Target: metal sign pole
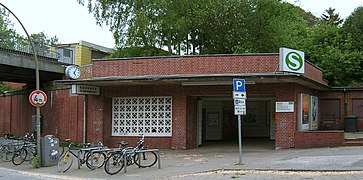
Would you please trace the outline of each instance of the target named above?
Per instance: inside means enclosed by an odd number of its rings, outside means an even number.
[[[239,142],[239,165],[242,165],[242,122],[241,115],[238,115],[238,126]]]
[[[12,14],[19,23],[23,29],[28,39],[32,49],[34,57],[35,62],[36,86],[36,90],[40,90],[40,84],[39,69],[39,65],[37,55],[34,44],[32,40],[27,31],[21,22],[18,18],[11,10],[1,3],[0,2],[0,6],[4,7],[10,14]],[[37,143],[37,156],[39,157],[39,161],[41,164],[41,158],[40,135],[41,130],[40,125],[40,107],[37,107],[36,110],[36,119]]]

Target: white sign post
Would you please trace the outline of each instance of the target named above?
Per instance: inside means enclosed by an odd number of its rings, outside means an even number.
[[[245,80],[243,79],[233,79],[233,95],[234,103],[235,115],[238,115],[238,126],[239,146],[239,164],[242,165],[242,119],[241,115],[246,115],[246,101],[247,95],[245,89]]]

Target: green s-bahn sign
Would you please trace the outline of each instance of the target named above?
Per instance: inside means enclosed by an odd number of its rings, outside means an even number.
[[[280,48],[279,57],[280,58],[279,69],[281,71],[297,73],[303,74],[305,69],[304,68],[304,52],[296,50],[285,48]]]

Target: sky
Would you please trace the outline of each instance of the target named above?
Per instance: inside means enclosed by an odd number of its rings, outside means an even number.
[[[97,25],[93,15],[88,13],[87,7],[78,4],[77,0],[0,0],[0,2],[11,10],[20,20],[25,27],[29,34],[44,32],[49,37],[57,36],[60,42],[64,44],[73,43],[77,43],[82,40],[109,48],[114,48],[115,44],[112,34],[107,26],[101,27]],[[312,12],[315,16],[320,17],[328,7],[335,8],[337,13],[343,18],[347,17],[359,6],[363,6],[363,0],[285,0],[288,2],[301,7],[307,11]],[[19,34],[25,35],[25,34],[18,22],[11,16],[10,18],[13,23],[15,28]]]

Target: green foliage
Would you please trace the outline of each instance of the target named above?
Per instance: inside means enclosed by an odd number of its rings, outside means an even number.
[[[296,46],[296,41],[302,37],[296,35],[304,35],[299,31],[304,31],[307,24],[312,22],[313,18],[307,14],[302,17],[301,14],[304,14],[301,9],[288,3],[274,0],[240,0],[236,1],[216,0],[199,0],[192,3],[188,0],[180,0],[176,1],[160,0],[150,1],[140,0],[136,1],[88,0],[78,0],[83,5],[86,1],[90,12],[94,14],[98,24],[104,24],[108,25],[113,33],[117,46],[121,48],[125,47],[142,46],[166,47],[170,53],[183,54],[227,54],[235,52],[250,50],[254,52],[275,52],[282,45]],[[311,20],[309,22],[303,18]]]
[[[40,168],[41,166],[40,157],[37,155],[36,155],[32,157],[31,164],[33,168]]]
[[[15,31],[13,28],[13,24],[11,23],[9,19],[9,15],[4,8],[0,8],[0,47],[8,48],[12,48],[16,46],[17,41],[16,41],[19,36]]]
[[[335,13],[335,9],[330,7],[329,9],[325,10],[325,12],[321,17],[322,21],[326,24],[330,25],[337,26],[341,25],[343,23],[343,19],[340,18],[339,14],[337,14]]]
[[[310,30],[308,35],[304,41],[304,45],[303,49],[307,55],[306,57],[312,62],[320,67],[322,67],[324,71],[324,77],[329,81],[330,85],[335,86],[344,86],[358,84],[362,81],[363,61],[363,54],[361,51],[351,50],[352,46],[352,38],[343,35],[342,29],[335,25],[323,23],[318,26]]]
[[[352,48],[361,51],[363,51],[363,7],[361,6],[357,8],[356,8],[354,12],[347,18],[342,27],[344,35],[348,36],[349,34],[352,38]]]
[[[120,58],[133,57],[137,57],[156,56],[168,56],[172,55],[168,52],[151,46],[147,47],[131,47],[121,48],[116,51],[116,52],[109,56],[111,58]]]
[[[82,4],[86,4],[90,13],[93,13],[98,24],[109,26],[114,35],[115,41],[119,49],[112,57],[125,57],[165,55],[160,49],[167,49],[169,54],[220,54],[243,53],[257,53],[278,52],[279,47],[286,47],[303,50],[307,59],[324,69],[325,78],[329,80],[331,85],[336,86],[361,84],[363,76],[362,70],[363,64],[363,8],[359,7],[349,16],[341,27],[342,20],[332,7],[327,9],[320,19],[298,7],[280,0],[200,0],[191,2],[187,0],[170,1],[166,0],[159,0],[149,1],[145,0],[125,1],[103,0],[77,0]]]
[[[241,178],[241,177],[247,175],[244,173],[236,173],[230,178],[234,179]]]
[[[13,90],[11,89],[13,88],[8,85],[6,85],[2,83],[0,83],[0,93],[2,93],[6,91]]]
[[[9,14],[5,9],[1,8],[0,9],[0,47],[11,49],[13,49],[17,47],[21,47],[26,46],[30,44],[27,37],[23,36],[22,36],[16,32],[13,28],[13,24],[9,19]],[[56,36],[52,37],[48,37],[44,32],[40,32],[40,33],[30,35],[32,40],[34,43],[37,49],[47,49],[52,45],[59,44],[58,39]]]

